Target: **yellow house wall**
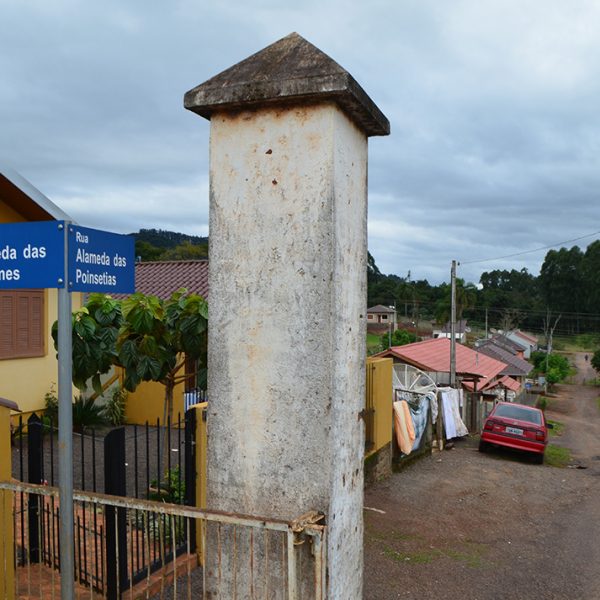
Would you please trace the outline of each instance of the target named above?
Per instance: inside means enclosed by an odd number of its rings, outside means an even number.
[[[385,446],[391,443],[392,439],[392,431],[393,409],[392,403],[393,397],[392,372],[393,366],[393,359],[389,358],[377,359],[368,358],[367,361],[367,368],[371,365],[375,368],[371,370],[372,383],[373,405],[375,410],[374,419],[374,446],[366,456],[373,454]]]
[[[155,423],[158,417],[163,423],[164,407],[164,401],[165,387],[161,384],[153,382],[144,382],[139,385],[135,391],[128,394],[126,405],[126,422],[130,424],[137,424],[142,425],[147,422],[150,424]],[[173,413],[174,422],[178,419],[179,413],[183,419],[184,412],[184,386],[182,382],[176,386],[174,390]]]
[[[0,490],[0,535],[2,539],[0,546],[0,598],[14,599],[14,534],[12,512],[12,492]],[[10,481],[11,477],[10,416],[10,409],[0,405],[0,481]]]
[[[46,289],[45,294],[45,355],[40,357],[0,360],[0,396],[13,401],[18,404],[23,413],[27,413],[44,408],[44,396],[51,388],[52,384],[56,384],[58,377],[58,363],[51,334],[51,328],[58,315],[58,294],[56,289]],[[80,308],[82,303],[81,293],[72,293],[73,310]]]

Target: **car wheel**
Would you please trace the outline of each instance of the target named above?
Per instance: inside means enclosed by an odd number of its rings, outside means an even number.
[[[533,458],[534,465],[535,464],[543,464],[544,460],[544,454],[535,454]]]
[[[479,446],[479,452],[485,453],[486,452],[489,450],[489,445],[488,443],[481,440],[480,439]]]

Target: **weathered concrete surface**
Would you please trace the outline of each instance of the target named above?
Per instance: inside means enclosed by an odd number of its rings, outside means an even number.
[[[284,103],[305,105],[312,102],[336,101],[367,135],[388,135],[390,131],[389,121],[353,77],[336,62],[297,33],[292,33],[186,93],[183,106],[209,119],[217,111],[247,110],[275,103],[281,107]]]
[[[329,598],[361,598],[363,430],[359,414],[364,401],[366,266],[366,218],[367,138],[333,103],[302,108],[213,115],[211,130],[211,151],[209,377],[208,504],[211,508],[291,519],[312,508],[326,513],[329,527]]]
[[[360,412],[364,405],[365,371],[367,220],[367,137],[389,133],[389,122],[351,76],[333,60],[298,35],[291,34],[185,94],[185,107],[211,120],[210,163],[210,317],[209,321],[208,506],[213,509],[292,519],[312,509],[325,513],[328,527],[328,599],[357,600],[362,597],[362,505],[364,433]],[[209,598],[256,597],[284,598],[285,583],[285,547],[229,529],[209,528],[207,544],[207,590]],[[309,543],[297,547],[300,599],[307,600],[315,596]]]

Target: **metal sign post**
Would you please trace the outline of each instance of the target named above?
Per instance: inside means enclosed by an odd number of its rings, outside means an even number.
[[[72,300],[71,293],[63,281],[63,287],[58,289],[58,387],[59,489],[60,511],[60,539],[64,542],[60,544],[61,600],[71,600],[74,596],[74,544],[65,541],[74,539],[73,480],[72,421]],[[68,274],[68,231],[69,223],[63,223],[64,235],[64,273]]]

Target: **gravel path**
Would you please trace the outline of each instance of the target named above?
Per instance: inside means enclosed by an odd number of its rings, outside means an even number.
[[[382,512],[365,510],[365,599],[372,600],[397,598],[492,599],[505,598],[534,599],[597,600],[600,596],[600,414],[596,401],[600,389],[581,385],[558,386],[548,416],[565,424],[564,436],[550,441],[573,449],[574,459],[572,466],[581,465],[589,468],[557,468],[535,465],[525,457],[504,451],[479,454],[475,436],[456,444],[454,449],[424,459],[369,489],[365,497],[365,506]]]

